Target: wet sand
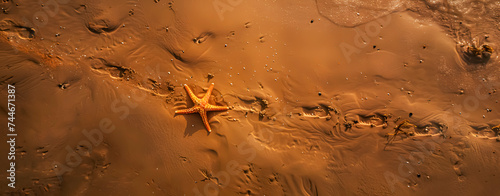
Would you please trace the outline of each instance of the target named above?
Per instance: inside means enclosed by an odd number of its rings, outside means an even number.
[[[4,177],[0,180],[3,194],[8,195],[443,195],[476,195],[497,193],[500,180],[499,95],[496,89],[500,87],[498,50],[500,31],[500,5],[494,1],[350,1],[343,3],[328,0],[290,1],[170,1],[164,0],[118,1],[82,1],[53,0],[42,3],[35,1],[3,1],[0,22],[0,87],[1,126],[7,125],[8,111],[7,107],[8,83],[16,87],[16,188],[7,187],[9,181]],[[198,114],[176,115],[174,111],[194,106],[182,85],[186,84],[201,98],[212,83],[216,84],[208,103],[215,105],[229,106],[231,110],[207,114],[212,132],[207,132]],[[7,156],[9,145],[4,143],[0,148],[0,168],[9,169]],[[1,141],[8,141],[6,134],[0,134]]]

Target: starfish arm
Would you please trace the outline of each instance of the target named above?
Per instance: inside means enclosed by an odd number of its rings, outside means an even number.
[[[225,106],[218,106],[212,105],[208,105],[206,109],[208,111],[224,111],[229,109],[229,107]]]
[[[175,114],[189,114],[197,112],[196,108],[194,107],[191,108],[179,110],[177,110],[176,109]]]
[[[203,111],[199,113],[201,114],[200,115],[202,119],[203,123],[205,127],[210,134],[211,130],[208,119],[206,112],[207,111]]]
[[[187,84],[184,84],[185,89],[192,100],[195,104],[200,102],[200,100],[192,91]]]
[[[214,83],[212,83],[209,87],[205,95],[202,99],[202,101],[208,102],[209,99],[214,87]]]

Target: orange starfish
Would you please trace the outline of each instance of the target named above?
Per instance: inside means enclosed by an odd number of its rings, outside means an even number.
[[[209,104],[208,101],[214,87],[214,83],[212,83],[208,89],[206,93],[202,99],[198,98],[186,84],[184,86],[187,92],[194,103],[195,105],[191,108],[180,110],[175,111],[175,114],[184,114],[199,113],[205,126],[209,133],[211,132],[211,129],[208,121],[207,114],[208,111],[224,111],[229,109],[229,107],[225,106],[218,106]]]

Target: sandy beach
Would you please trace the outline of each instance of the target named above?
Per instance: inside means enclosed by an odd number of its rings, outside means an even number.
[[[417,0],[350,0],[346,1],[324,0],[287,1],[255,0],[171,1],[167,0],[89,1],[50,0],[36,1],[5,0],[0,3],[0,120],[1,125],[0,168],[6,170],[0,179],[3,195],[416,195],[494,195],[500,192],[500,117],[499,113],[500,61],[498,55],[500,31],[500,3],[492,0]],[[220,110],[207,112],[208,131],[197,111],[209,106]],[[195,114],[175,113],[194,107]],[[204,102],[199,102],[214,83]]]

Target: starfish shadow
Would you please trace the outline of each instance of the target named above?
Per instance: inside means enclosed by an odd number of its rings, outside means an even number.
[[[183,116],[186,118],[187,124],[187,125],[184,132],[184,137],[192,136],[195,133],[199,131],[201,131],[206,132],[207,136],[211,134],[210,132],[207,132],[202,122],[201,121],[201,117],[198,115],[184,115],[174,114],[174,118],[178,116]],[[212,114],[208,114],[208,116],[209,122],[212,117],[216,116],[218,112],[216,112]],[[218,123],[220,122],[216,121],[214,122]],[[213,129],[212,132],[214,131]]]
[[[211,134],[210,133],[206,131],[206,130],[201,120],[201,117],[198,115],[183,115],[175,114],[174,117],[181,116],[185,117],[187,124],[187,125],[184,131],[184,137],[192,136],[195,133],[199,131],[207,132],[207,136]]]

